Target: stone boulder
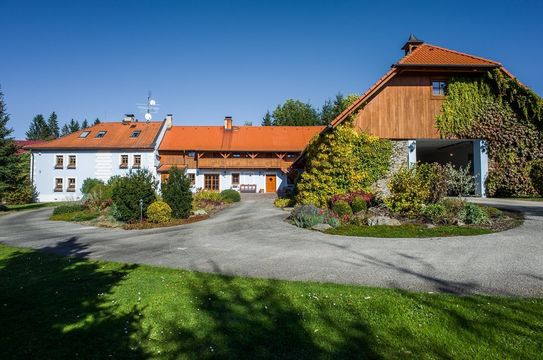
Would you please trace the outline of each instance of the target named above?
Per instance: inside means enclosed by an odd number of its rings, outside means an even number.
[[[402,223],[398,220],[390,217],[384,216],[373,216],[367,219],[367,224],[370,226],[383,225],[394,226],[398,226]]]
[[[198,209],[198,210],[193,211],[193,215],[199,216],[200,215],[207,215],[207,212],[206,211],[202,209]]]
[[[322,224],[324,223],[313,225],[311,229],[318,231],[324,232],[325,231],[332,228],[332,226],[328,224]]]

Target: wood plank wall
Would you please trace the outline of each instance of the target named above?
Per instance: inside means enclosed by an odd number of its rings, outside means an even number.
[[[431,80],[445,80],[449,77],[438,74],[403,73],[396,76],[367,103],[364,109],[360,111],[355,120],[355,126],[359,129],[383,138],[396,139],[440,138],[435,125],[435,118],[440,112],[444,97],[436,97],[432,96]]]

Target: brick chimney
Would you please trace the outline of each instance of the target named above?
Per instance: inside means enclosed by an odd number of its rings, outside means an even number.
[[[229,131],[232,130],[233,126],[233,121],[231,116],[226,116],[224,120],[224,129]]]
[[[166,128],[169,129],[173,126],[173,115],[171,114],[167,114],[165,120],[166,124]]]

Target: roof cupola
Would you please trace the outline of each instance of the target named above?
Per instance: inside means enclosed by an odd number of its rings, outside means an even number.
[[[408,55],[420,45],[424,43],[424,41],[417,39],[412,33],[409,37],[408,41],[403,45],[402,50],[406,51],[405,52],[405,55]]]

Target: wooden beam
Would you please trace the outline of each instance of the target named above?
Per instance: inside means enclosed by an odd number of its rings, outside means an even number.
[[[258,155],[258,153],[251,153],[247,154],[249,155],[251,159],[255,159]]]
[[[220,153],[221,156],[226,159],[227,157],[228,159],[231,155],[231,153]]]
[[[199,152],[198,151],[197,156],[199,160],[202,156],[203,158],[204,153],[202,151],[201,153]]]
[[[280,159],[284,159],[284,158],[286,155],[286,153],[275,153],[276,156]]]

